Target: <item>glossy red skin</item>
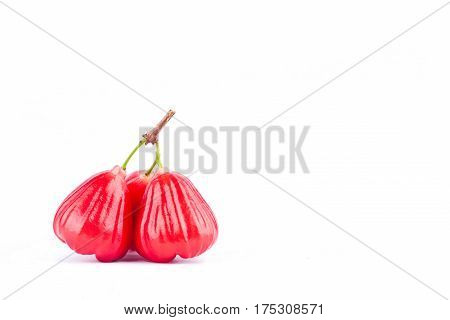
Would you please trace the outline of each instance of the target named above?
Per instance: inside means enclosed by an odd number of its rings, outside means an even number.
[[[139,209],[140,204],[144,193],[148,185],[151,180],[152,175],[147,177],[144,170],[140,171],[136,171],[126,176],[126,182],[128,189],[130,193],[131,205],[131,213],[133,217],[133,220]],[[130,245],[130,250],[133,251],[135,250],[133,239]]]
[[[148,185],[151,180],[151,176],[146,176],[144,171],[136,171],[126,176],[126,182],[130,195],[132,210],[133,211],[138,209],[142,198],[145,191]]]
[[[138,212],[135,220],[134,243],[137,252],[146,259],[156,262],[170,262],[178,255],[183,258],[191,258],[199,255],[211,247],[217,238],[218,234],[218,225],[211,209],[187,177],[177,173],[166,172],[158,175],[150,182],[143,196],[141,204],[142,208]]]
[[[78,253],[87,255],[94,254],[99,261],[106,262],[117,260],[124,256],[129,248],[132,237],[132,224],[130,195],[125,182],[125,171],[116,165],[112,170],[99,173],[86,180],[65,199],[58,209],[54,219],[53,228],[57,237]]]

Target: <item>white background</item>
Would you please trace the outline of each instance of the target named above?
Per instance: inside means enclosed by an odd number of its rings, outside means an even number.
[[[450,297],[449,228],[450,154],[449,150],[450,12],[449,5],[272,123],[282,126],[312,126],[302,149],[311,173],[262,174],[411,274],[407,274],[257,175],[241,173],[239,140],[234,140],[234,173],[194,174],[191,179],[214,209],[221,231],[215,247],[197,259],[170,264],[154,264],[132,257],[112,264],[100,264],[91,256],[73,255],[1,303],[1,311],[9,319],[35,315],[75,318],[99,315],[124,319],[123,305],[190,304],[234,305],[251,308],[255,303],[324,303],[325,318],[372,319],[387,318],[448,319],[448,301],[421,283],[425,283],[445,297]],[[166,110],[174,106],[179,119],[198,131],[201,126],[260,126],[445,3],[441,1],[126,1],[8,1],[4,2]],[[52,218],[59,204],[70,191],[90,175],[121,163],[138,139],[138,127],[153,125],[164,113],[0,3],[0,123],[1,155],[0,292],[3,298],[72,252],[53,235]],[[223,136],[217,146],[221,167],[225,158]],[[257,318],[250,310],[239,318]],[[136,158],[130,165],[130,171],[139,167]],[[171,129],[182,124],[171,120]]]

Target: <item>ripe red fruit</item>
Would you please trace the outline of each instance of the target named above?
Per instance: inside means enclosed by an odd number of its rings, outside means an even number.
[[[147,175],[145,170],[136,171],[126,176],[126,183],[130,194],[131,208],[131,214],[133,218],[133,224],[138,211],[140,206],[143,195],[147,187],[154,175],[154,174]],[[130,245],[130,250],[134,251],[135,249],[133,241],[133,236]]]
[[[146,171],[142,170],[140,171],[136,171],[128,175],[125,180],[129,191],[130,191],[131,207],[133,212],[138,209],[142,198],[145,191],[150,181],[151,181],[152,175],[145,175]]]
[[[125,181],[125,171],[116,165],[112,170],[99,173],[86,180],[65,199],[58,209],[54,219],[53,227],[56,235],[71,248],[78,253],[87,255],[94,254],[99,261],[108,262],[119,259],[125,255],[128,250],[132,237],[131,199]]]
[[[146,259],[156,262],[168,262],[172,260],[178,255],[183,258],[191,258],[199,255],[212,246],[218,236],[218,228],[216,220],[212,211],[200,194],[187,177],[177,173],[167,172],[158,174],[150,183],[143,196],[140,210],[135,218],[134,243],[137,252]]]

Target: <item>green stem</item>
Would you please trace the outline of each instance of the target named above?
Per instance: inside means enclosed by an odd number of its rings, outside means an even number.
[[[145,174],[147,176],[149,176],[154,168],[157,164],[156,160],[155,160],[150,168],[150,169],[147,170]]]
[[[137,146],[134,148],[125,161],[122,166],[122,170],[126,170],[127,165],[130,160],[140,147],[146,144],[151,143],[156,145],[156,156],[155,163],[148,172],[149,175],[155,164],[162,168],[162,164],[160,160],[160,152],[158,142],[158,135],[161,130],[173,116],[176,113],[172,110],[169,110],[160,122],[151,130],[145,133]]]
[[[159,168],[163,168],[162,161],[161,163],[160,156],[160,151],[159,144],[157,141],[155,144],[156,150],[155,159],[152,165],[149,170],[146,171],[145,175],[148,176],[149,176],[156,165],[158,165]]]
[[[155,143],[156,149],[156,157],[155,162],[156,160],[158,165],[161,169],[163,166],[163,165],[161,161],[160,155],[160,151],[159,144],[158,142]]]
[[[136,153],[138,149],[146,143],[146,141],[145,139],[141,139],[139,143],[132,151],[127,158],[123,164],[122,167],[123,170],[126,170],[127,165],[130,160],[135,153]]]

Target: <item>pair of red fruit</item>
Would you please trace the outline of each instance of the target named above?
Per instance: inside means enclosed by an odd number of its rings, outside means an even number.
[[[146,134],[121,167],[116,166],[111,170],[99,173],[88,179],[67,196],[56,212],[53,225],[54,231],[58,238],[78,253],[89,255],[94,254],[99,261],[108,262],[120,259],[130,250],[136,250],[139,255],[153,262],[171,262],[177,255],[183,258],[191,258],[199,255],[212,246],[218,236],[218,227],[213,212],[189,179],[178,173],[165,171],[161,163],[158,142],[158,133],[173,115],[174,111],[169,111],[157,126]],[[136,171],[127,176],[126,167],[133,154],[142,146],[149,143],[156,144],[156,160],[148,171]]]

